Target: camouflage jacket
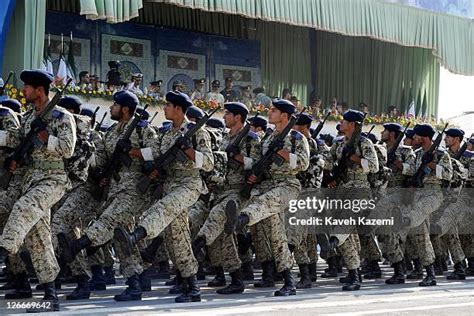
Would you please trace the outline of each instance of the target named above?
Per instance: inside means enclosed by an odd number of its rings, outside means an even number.
[[[91,117],[73,114],[77,128],[76,132],[77,140],[73,156],[66,161],[66,167],[70,179],[76,182],[84,182],[87,180],[89,167],[94,159],[95,146],[91,139]]]
[[[3,161],[6,156],[19,144],[20,140],[19,134],[20,132],[20,123],[14,112],[10,109],[6,107],[0,106],[0,160]]]
[[[423,183],[426,184],[437,185],[441,185],[443,181],[448,182],[450,181],[453,175],[453,169],[450,156],[447,151],[438,148],[434,155],[433,163],[437,164],[435,170],[431,170],[430,173],[425,176]],[[422,158],[424,154],[424,150],[420,146],[415,152],[416,157],[415,160],[415,171],[421,166],[422,162]]]
[[[361,158],[361,164],[357,165],[348,161],[347,177],[341,185],[343,187],[354,187],[369,188],[370,185],[366,176],[370,173],[377,173],[379,170],[379,164],[377,154],[373,143],[367,138],[361,136],[359,145],[356,148],[355,154]],[[348,141],[345,137],[342,141],[335,142],[331,148],[331,152],[328,161],[328,168],[332,169],[335,164],[341,159],[343,150]]]
[[[320,148],[315,140],[311,138],[307,139],[308,142],[310,155],[308,170],[298,173],[297,177],[301,184],[303,189],[308,188],[320,188],[322,181],[324,167],[325,163],[323,154],[320,153]],[[322,151],[327,148],[322,147],[321,145]],[[326,154],[328,152],[323,152]]]
[[[395,155],[396,159],[401,161],[403,167],[400,171],[395,165],[391,164],[388,167],[392,170],[391,175],[389,179],[388,187],[402,187],[406,178],[413,175],[415,172],[415,154],[411,146],[400,145],[395,151]]]

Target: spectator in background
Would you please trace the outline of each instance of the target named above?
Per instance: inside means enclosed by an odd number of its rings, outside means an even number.
[[[177,80],[173,82],[172,86],[172,90],[184,93],[186,87],[185,86],[184,82],[181,80]]]
[[[322,114],[321,103],[321,98],[318,96],[317,95],[314,99],[312,104],[311,105],[311,111],[314,118],[318,117]]]
[[[225,77],[225,88],[219,93],[224,96],[225,103],[226,102],[233,102],[238,100],[238,96],[236,92],[236,91],[233,90],[233,80],[231,77],[227,77],[226,79]]]
[[[282,99],[285,99],[291,101],[292,92],[291,91],[289,88],[284,88],[282,92]]]
[[[154,81],[150,82],[148,87],[147,94],[152,97],[156,99],[156,100],[160,100],[163,96],[161,92],[162,80],[157,80],[159,81]]]
[[[392,105],[388,107],[387,112],[388,117],[392,118],[396,118],[400,116],[399,115],[398,108],[397,107]]]
[[[263,105],[266,109],[270,108],[271,104],[272,104],[272,100],[267,96],[266,95],[263,87],[258,87],[253,90],[255,97],[255,99],[254,104],[257,106]]]
[[[224,97],[220,92],[219,94],[220,82],[219,80],[213,80],[211,84],[211,91],[208,92],[206,96],[206,101],[209,102],[215,102],[219,104],[219,106],[222,106],[223,105],[225,101]]]
[[[348,106],[347,102],[341,102],[339,109],[339,113],[342,114],[344,114],[349,108],[349,104]]]
[[[331,101],[328,108],[326,109],[326,113],[331,113],[332,115],[336,115],[338,114],[337,107],[337,99],[335,96]]]
[[[78,87],[83,90],[88,90],[88,91],[92,90],[92,88],[90,76],[88,71],[81,71],[79,74],[79,80]]]
[[[252,106],[252,96],[250,91],[251,87],[252,86],[248,85],[241,88],[241,92],[240,96],[239,101],[244,104],[249,108]]]
[[[3,78],[0,78],[0,102],[2,102],[2,101],[7,99],[7,97],[4,93],[5,91],[4,82]]]
[[[103,83],[100,81],[98,76],[96,75],[90,75],[89,79],[90,81],[92,91],[102,91],[104,90]]]
[[[108,64],[110,68],[110,69],[107,74],[107,83],[106,81],[107,90],[115,90],[123,86],[123,83],[121,73],[119,72],[120,62],[121,61],[109,61]]]
[[[300,105],[300,100],[296,97],[298,96],[292,95],[290,98],[290,102],[294,104],[294,105],[298,111],[301,111],[302,107],[301,103]]]
[[[369,107],[366,103],[362,102],[359,104],[359,108],[361,112],[366,113],[368,114],[366,115],[370,115],[369,111]]]
[[[191,100],[204,100],[206,96],[205,89],[205,79],[203,78],[201,79],[194,79],[194,89],[190,91],[190,96]]]
[[[126,90],[128,90],[137,95],[138,96],[143,95],[143,91],[141,90],[140,85],[142,81],[143,77],[143,74],[141,73],[135,73],[131,75],[131,82],[127,85]]]

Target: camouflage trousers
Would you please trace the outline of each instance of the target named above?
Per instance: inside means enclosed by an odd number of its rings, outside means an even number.
[[[434,212],[440,208],[442,204],[443,200],[443,195],[441,190],[439,186],[429,186],[424,188],[418,189],[415,190],[412,204],[401,208],[403,216],[408,219],[410,222],[409,226],[405,228],[407,230],[418,227]]]
[[[249,227],[257,223],[261,222],[269,240],[272,253],[276,263],[277,273],[291,268],[292,264],[291,254],[288,247],[288,242],[286,233],[284,209],[288,209],[289,201],[297,199],[300,191],[300,187],[286,181],[265,181],[256,190],[259,194],[252,196],[247,206],[241,210],[241,214],[247,215],[249,219]]]
[[[360,268],[360,254],[361,248],[360,246],[359,235],[355,233],[348,235],[346,239],[337,247],[338,252],[343,258],[345,263],[348,270],[352,270]]]
[[[17,200],[5,225],[3,233],[0,239],[0,246],[3,247],[12,254],[16,254],[24,243],[26,248],[30,253],[34,268],[40,283],[45,283],[54,281],[59,271],[59,267],[55,256],[51,239],[50,220],[50,208],[61,199],[69,185],[69,183],[66,175],[56,174],[45,175],[44,172],[37,171],[33,171],[26,175],[23,183],[22,196]]]
[[[453,233],[448,234],[441,236],[435,235],[434,237],[433,234],[431,240],[436,258],[437,257],[443,258],[448,256],[448,250],[451,256],[454,263],[458,263],[464,261],[465,257],[461,244],[459,237],[456,231],[454,229]]]
[[[474,258],[474,235],[470,234],[460,234],[459,236],[462,248],[464,253],[467,258]]]
[[[418,227],[410,230],[406,236],[406,250],[409,255],[410,259],[418,258],[423,266],[427,266],[433,263],[435,259],[435,255],[432,243],[431,243],[428,225],[428,221],[425,221]]]
[[[205,202],[198,198],[198,201],[190,207],[188,211],[190,230],[193,241],[197,236],[201,228],[205,222],[209,214],[209,209]]]
[[[91,192],[96,188],[89,183],[85,183],[69,192],[61,201],[61,205],[56,211],[52,218],[51,227],[52,240],[55,251],[59,253],[57,237],[58,233],[63,233],[70,239],[75,239],[80,238],[82,232],[89,223],[100,215],[101,207],[101,203],[94,199]],[[85,255],[82,250],[76,257],[74,261],[67,265],[71,268],[72,276],[78,276],[84,274],[90,275],[89,267]]]
[[[126,173],[121,175],[121,182],[111,186],[110,192],[99,218],[94,221],[84,230],[84,234],[91,240],[93,246],[101,246],[114,239],[113,238],[114,229],[119,226],[132,230],[135,224],[135,220],[149,203],[149,197],[140,194],[135,191],[135,185],[142,175],[134,173]],[[120,267],[125,278],[128,278],[132,276],[143,272],[143,264],[138,247],[133,247],[131,255],[127,256],[118,243],[114,242],[114,248],[120,261]]]
[[[392,263],[396,263],[401,262],[404,258],[404,245],[400,235],[398,233],[390,232],[387,234],[378,234],[377,239],[379,242],[380,248],[382,252],[384,257]]]
[[[192,251],[191,242],[191,237],[188,219],[188,210],[198,199],[202,191],[202,180],[198,178],[191,178],[181,178],[180,181],[165,183],[164,189],[165,195],[144,212],[140,220],[138,225],[143,227],[147,233],[147,238],[153,238],[157,236],[167,228],[169,228],[165,237],[168,240],[170,256],[176,267],[181,273],[183,277],[188,277],[195,274],[198,268],[198,264]]]
[[[250,232],[252,237],[252,242],[254,246],[255,250],[255,256],[257,261],[261,262],[265,262],[273,260],[273,256],[270,241],[268,236],[268,232],[266,230],[266,226],[261,222],[259,222],[254,225],[249,227]]]
[[[382,257],[381,252],[378,245],[376,241],[375,234],[369,234],[365,235],[359,235],[359,238],[361,246],[361,251],[360,253],[361,259],[365,259],[369,261],[377,261],[381,260]]]

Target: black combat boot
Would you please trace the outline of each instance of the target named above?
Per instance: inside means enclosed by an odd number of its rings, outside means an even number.
[[[394,274],[389,279],[385,280],[385,283],[388,284],[404,284],[405,282],[405,277],[403,269],[403,261],[398,262],[394,263],[393,262]]]
[[[439,257],[436,257],[434,263],[433,263],[435,274],[435,275],[442,276],[444,271],[443,270],[443,266],[442,264],[443,258]]]
[[[78,239],[71,240],[63,233],[59,233],[57,236],[60,249],[61,257],[66,263],[71,263],[75,259],[77,255],[81,250],[91,246],[92,243],[89,238],[85,235],[82,236]]]
[[[364,278],[369,279],[374,279],[381,278],[382,276],[382,272],[379,265],[378,260],[373,260],[375,261],[369,261],[368,266],[369,270],[367,274],[364,275]]]
[[[226,285],[226,281],[223,267],[221,266],[217,267],[216,268],[216,275],[213,280],[209,281],[208,284],[209,287],[221,287]]]
[[[407,258],[405,260],[404,258],[405,267],[405,271],[413,271],[413,265],[411,260]]]
[[[198,280],[204,280],[206,279],[206,275],[202,264],[199,264],[198,266],[198,270],[196,274],[197,281]]]
[[[156,237],[155,237],[152,241],[144,250],[140,251],[141,257],[143,261],[149,263],[153,263],[154,259],[155,259],[157,250],[161,246],[163,242],[163,238],[160,236]]]
[[[243,280],[245,281],[249,281],[254,280],[254,273],[251,260],[246,262],[242,263],[241,271]]]
[[[31,308],[26,310],[27,313],[49,312],[54,311],[58,311],[60,310],[60,306],[59,299],[57,296],[55,287],[54,282],[48,282],[50,283],[45,283],[43,287],[45,295],[42,299],[43,302],[49,305],[37,304],[36,304],[35,308]]]
[[[346,278],[347,281],[342,288],[343,291],[350,291],[359,290],[361,286],[361,280],[358,269],[351,269],[353,270],[348,270],[348,275]]]
[[[107,267],[103,267],[104,273],[104,278],[106,285],[114,285],[116,284],[115,273],[113,266],[105,266]]]
[[[309,273],[310,273],[311,282],[316,282],[317,280],[317,262],[313,262],[313,263],[308,264]]]
[[[91,291],[89,285],[89,277],[86,275],[80,275],[76,277],[77,282],[77,286],[73,291],[72,293],[66,296],[67,301],[68,300],[76,300],[89,299]]]
[[[465,280],[466,278],[465,262],[464,260],[460,262],[454,264],[454,271],[447,276],[446,279],[449,280]]]
[[[151,279],[147,273],[146,269],[144,272],[142,272],[139,276],[140,285],[142,292],[147,292],[151,291]]]
[[[434,265],[432,264],[425,267],[427,275],[418,285],[421,286],[436,286],[437,283],[436,282],[435,276]]]
[[[12,273],[9,272],[5,275],[7,276],[1,281],[0,282],[5,282],[7,283],[1,286],[0,287],[0,291],[8,290],[12,290],[15,289],[17,280],[17,275],[12,274]],[[26,275],[26,272],[25,273]]]
[[[95,265],[90,267],[91,269],[92,277],[89,282],[90,290],[92,290],[101,291],[106,290],[106,281],[104,276],[103,273],[102,267],[99,265]]]
[[[130,256],[132,253],[134,248],[140,240],[144,239],[147,235],[146,230],[142,226],[138,226],[131,234],[126,229],[122,227],[118,227],[114,229],[114,239],[119,243],[122,250],[125,256]]]
[[[216,293],[221,294],[236,294],[243,293],[245,288],[241,271],[240,269],[235,270],[237,271],[231,272],[230,271],[231,280],[231,284],[224,288],[217,290]]]
[[[296,283],[296,288],[299,289],[307,288],[311,288],[311,278],[308,265],[306,264],[301,264],[299,265],[300,277],[300,281]]]
[[[32,296],[32,291],[26,272],[22,272],[15,276],[14,289],[14,291],[10,293],[6,293],[5,295],[5,299],[10,300],[14,300],[27,298],[31,298]]]
[[[174,282],[173,286],[169,289],[169,294],[179,294],[183,293],[182,290],[183,284],[185,283],[183,279],[179,270],[176,270],[176,277],[174,278]]]
[[[418,280],[423,278],[423,271],[420,259],[418,258],[414,259],[413,260],[413,269],[411,273],[407,275],[406,279],[411,280]]]
[[[321,274],[321,277],[324,278],[333,278],[337,277],[338,273],[336,263],[336,257],[334,256],[332,256],[327,259],[328,268],[325,271],[325,272]]]
[[[196,302],[200,302],[201,300],[201,294],[199,286],[198,286],[196,277],[194,275],[189,277],[188,277],[184,280],[182,289],[183,293],[179,296],[175,298],[175,302],[178,303]]]
[[[155,277],[155,278],[162,279],[169,279],[170,277],[170,265],[168,260],[164,260],[159,262],[158,265],[159,270]]]
[[[281,289],[274,292],[274,296],[283,296],[296,295],[296,289],[292,274],[290,269],[287,269],[281,272],[284,280],[284,284]]]
[[[466,271],[467,276],[474,276],[474,257],[469,257],[471,258],[467,258],[468,264]]]
[[[114,300],[119,301],[130,301],[141,300],[142,298],[142,291],[140,285],[139,275],[138,274],[134,274],[134,275],[128,278],[126,284],[129,286],[120,294],[118,294],[114,296]]]
[[[274,271],[274,266],[273,261],[266,261],[261,263],[262,269],[262,273],[261,280],[254,283],[254,287],[259,288],[273,287],[275,286],[275,282],[273,277]]]

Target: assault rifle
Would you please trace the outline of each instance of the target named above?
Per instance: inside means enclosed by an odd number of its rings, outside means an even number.
[[[236,155],[240,153],[240,145],[244,138],[248,135],[251,125],[252,124],[248,121],[247,120],[246,124],[241,131],[237,136],[232,143],[227,146],[225,150],[227,154],[228,158],[228,167],[232,169],[233,170],[237,170],[239,169],[241,165],[238,161],[233,158]],[[258,112],[254,117],[255,119],[258,115]]]
[[[393,163],[396,159],[396,154],[395,156],[396,151],[398,148],[410,125],[410,122],[408,122],[403,132],[399,134],[393,146],[393,147],[390,148],[387,153],[388,160],[388,164],[389,164]]]
[[[323,121],[320,121],[317,127],[314,131],[312,135],[310,136],[314,139],[316,139],[321,131],[326,121],[330,115],[332,113],[328,112]]]

